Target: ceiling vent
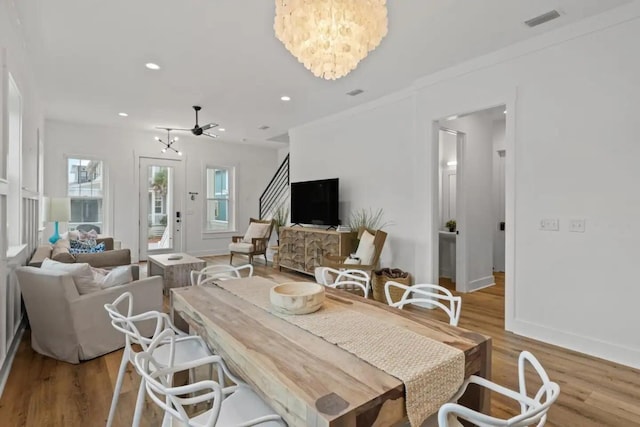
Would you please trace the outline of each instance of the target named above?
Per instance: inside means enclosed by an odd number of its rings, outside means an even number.
[[[346,95],[352,96],[356,96],[362,94],[364,91],[360,89],[356,89],[346,93],[348,94]]]
[[[266,130],[270,128],[268,125],[263,125],[258,128],[260,130]]]
[[[560,17],[560,13],[556,10],[553,10],[533,18],[529,20],[525,21],[525,24],[530,27],[535,27]]]

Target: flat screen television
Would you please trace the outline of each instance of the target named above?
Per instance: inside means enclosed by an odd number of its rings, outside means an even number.
[[[296,182],[291,184],[291,222],[294,224],[309,224],[335,226],[339,225],[339,178],[319,180],[314,181]]]

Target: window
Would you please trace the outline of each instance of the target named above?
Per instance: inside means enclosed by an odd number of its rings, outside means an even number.
[[[154,200],[154,213],[158,214],[162,214],[163,212],[163,198],[161,197],[159,197]]]
[[[67,195],[70,199],[71,215],[69,225],[70,230],[76,229],[79,224],[88,224],[97,226],[103,233],[103,207],[104,173],[103,162],[98,160],[71,158],[67,158],[67,164],[68,176]]]
[[[233,169],[222,167],[207,167],[206,174],[205,231],[228,231],[233,229],[234,225],[234,219],[233,215],[234,209],[233,178]]]

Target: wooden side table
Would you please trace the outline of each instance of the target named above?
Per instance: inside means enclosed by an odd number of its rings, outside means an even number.
[[[190,286],[190,272],[193,270],[200,270],[206,267],[206,261],[189,255],[185,253],[177,253],[175,254],[170,254],[152,255],[148,256],[148,276],[158,275],[163,277],[164,293],[167,294],[171,288]],[[179,259],[170,259],[178,256],[182,257]]]

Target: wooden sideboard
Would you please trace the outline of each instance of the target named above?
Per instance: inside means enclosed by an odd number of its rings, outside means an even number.
[[[340,232],[315,228],[298,227],[281,227],[279,231],[279,266],[309,274],[313,274],[316,267],[323,265],[323,259],[324,255],[347,256],[352,252],[353,245],[357,236],[357,232]]]

